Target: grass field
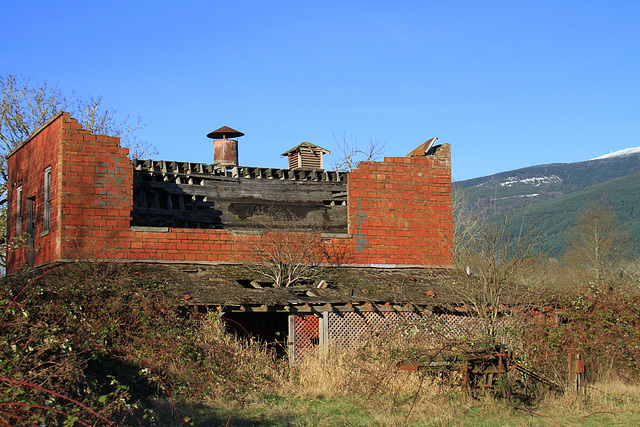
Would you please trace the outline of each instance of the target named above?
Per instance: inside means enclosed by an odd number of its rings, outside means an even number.
[[[179,408],[180,413],[190,420],[183,425],[202,426],[226,425],[235,426],[549,426],[628,426],[640,425],[640,387],[636,385],[626,385],[616,380],[590,386],[586,396],[564,395],[549,395],[529,407],[494,398],[470,399],[459,393],[444,395],[432,395],[427,391],[419,395],[412,408],[415,395],[407,395],[394,398],[384,395],[350,395],[310,397],[277,394],[257,396],[242,402],[217,401]],[[163,417],[162,425],[180,425],[168,406],[159,405],[157,414]]]
[[[334,351],[328,356],[318,353],[305,358],[274,382],[272,390],[249,392],[240,399],[216,398],[204,403],[178,407],[181,416],[190,419],[185,425],[202,426],[217,425],[250,426],[549,426],[601,426],[640,425],[640,384],[633,384],[608,376],[587,386],[584,394],[561,393],[541,388],[528,404],[516,399],[497,398],[490,394],[470,397],[460,391],[459,377],[436,378],[428,374],[399,370],[397,363],[380,349],[380,344],[374,342],[349,351]],[[162,425],[178,425],[174,411],[165,403],[155,408]]]

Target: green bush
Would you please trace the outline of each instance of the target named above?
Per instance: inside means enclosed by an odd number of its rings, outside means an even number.
[[[593,381],[600,380],[612,376],[631,381],[640,381],[640,310],[640,293],[637,288],[614,284],[594,284],[578,292],[562,295],[559,299],[561,309],[547,316],[539,316],[527,330],[524,341],[529,358],[533,364],[542,369],[549,375],[554,375],[559,381],[566,380],[567,368],[567,356],[569,352],[579,353],[586,366],[587,378]]]

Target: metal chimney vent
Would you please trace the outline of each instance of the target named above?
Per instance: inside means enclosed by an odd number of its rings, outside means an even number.
[[[208,137],[214,139],[214,165],[227,166],[238,166],[238,142],[235,138],[243,136],[245,134],[227,126],[224,126],[206,135]]]

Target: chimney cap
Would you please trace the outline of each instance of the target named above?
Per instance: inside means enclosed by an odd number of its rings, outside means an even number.
[[[227,126],[224,126],[220,128],[207,134],[207,138],[218,139],[224,139],[235,138],[239,137],[244,136],[244,133],[238,131],[231,128]]]

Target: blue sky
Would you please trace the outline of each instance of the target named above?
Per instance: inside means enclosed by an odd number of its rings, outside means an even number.
[[[364,146],[370,138],[387,143],[387,156],[403,156],[431,137],[452,144],[454,180],[461,180],[537,164],[586,160],[619,149],[640,146],[640,3],[631,1],[347,1],[107,1],[36,1],[2,2],[0,73],[14,73],[59,84],[62,89],[82,95],[101,95],[106,106],[116,108],[120,114],[140,115],[147,126],[139,135],[159,148],[159,159],[212,163],[212,143],[205,134],[226,124],[247,134],[239,140],[241,165],[285,167],[279,154],[305,140],[337,152],[334,136],[346,132]]]

